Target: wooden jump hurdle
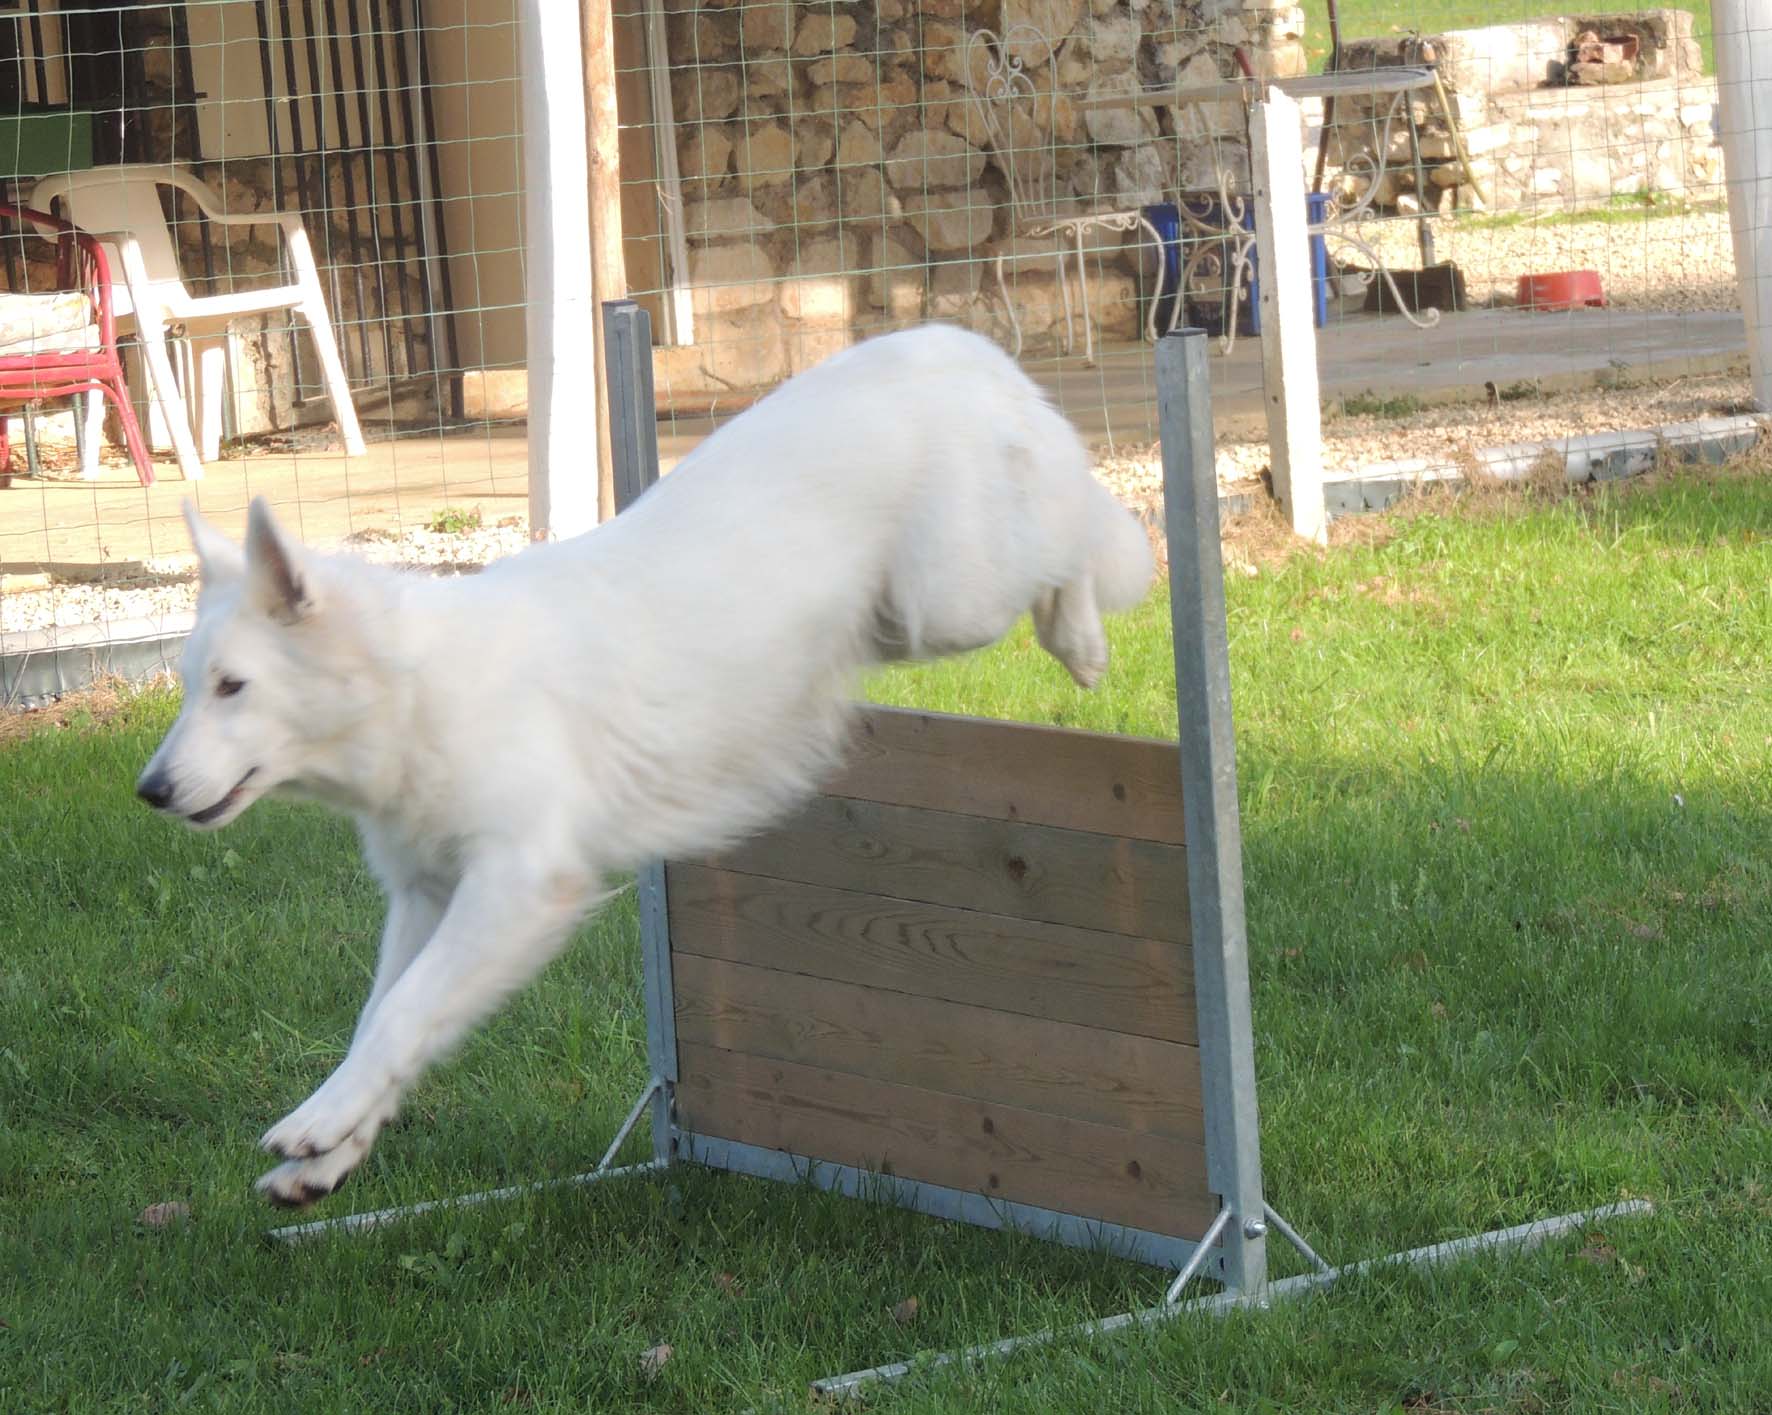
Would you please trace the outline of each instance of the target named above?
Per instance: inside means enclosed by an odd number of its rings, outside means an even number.
[[[1522,1246],[1649,1206],[1626,1203],[1332,1269],[1264,1199],[1261,1176],[1224,600],[1205,335],[1191,330],[1161,340],[1157,354],[1180,741],[1151,741],[944,715],[864,708],[844,771],[792,819],[716,858],[655,863],[638,877],[651,1080],[594,1170],[562,1183],[584,1183],[689,1163],[865,1195],[957,1221],[1020,1229],[1177,1270],[1161,1305],[1060,1332],[1038,1333],[936,1358],[937,1362],[996,1356],[1034,1342],[1274,1300],[1383,1263],[1437,1263],[1498,1246]],[[605,306],[617,504],[626,507],[658,476],[650,333],[645,310],[625,300]],[[520,1187],[275,1230],[286,1241],[380,1225],[441,1204],[478,1204],[540,1186]],[[1271,1229],[1295,1245],[1313,1271],[1270,1283],[1265,1243]],[[613,1168],[625,1139],[651,1113],[652,1162]],[[832,1395],[909,1371],[897,1364],[815,1382]],[[1220,1281],[1223,1293],[1183,1303],[1180,1294],[1197,1273]]]

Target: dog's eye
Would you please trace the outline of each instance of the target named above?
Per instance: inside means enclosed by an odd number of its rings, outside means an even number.
[[[243,680],[224,676],[217,681],[215,692],[217,697],[226,698],[231,697],[241,692],[246,685]]]

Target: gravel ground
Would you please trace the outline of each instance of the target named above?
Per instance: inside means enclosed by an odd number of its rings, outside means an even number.
[[[132,620],[156,622],[192,611],[196,600],[195,561],[189,555],[147,561],[140,576],[121,583],[92,583],[35,576],[8,577],[0,587],[0,633]],[[513,516],[491,526],[460,532],[442,533],[419,529],[398,534],[376,531],[361,533],[341,547],[374,563],[405,566],[449,575],[470,572],[527,544],[526,522]]]
[[[1667,311],[1725,310],[1739,307],[1727,211],[1712,207],[1675,208],[1639,217],[1608,209],[1603,220],[1540,219],[1500,225],[1494,220],[1430,218],[1436,260],[1457,263],[1464,275],[1472,305],[1514,305],[1519,275],[1581,269],[1597,270],[1609,303],[1616,308]],[[1413,269],[1420,261],[1416,222],[1411,218],[1368,222],[1355,227],[1355,233],[1370,242],[1390,266]],[[1352,248],[1331,243],[1331,257],[1353,264],[1366,264]]]

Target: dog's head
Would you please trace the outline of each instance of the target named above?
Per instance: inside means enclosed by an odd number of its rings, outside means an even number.
[[[236,818],[254,801],[277,786],[301,781],[334,724],[338,672],[328,663],[327,615],[315,590],[313,567],[303,551],[279,526],[262,496],[250,504],[245,547],[235,545],[202,519],[189,501],[184,512],[201,567],[196,622],[180,661],[184,695],[180,716],[138,779],[137,793],[148,804],[197,828],[216,828]]]

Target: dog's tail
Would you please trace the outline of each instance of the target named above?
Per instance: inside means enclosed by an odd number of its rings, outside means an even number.
[[[1097,604],[1102,612],[1117,612],[1131,609],[1144,600],[1155,574],[1154,555],[1142,521],[1098,483],[1094,520],[1095,526],[1090,564]]]

